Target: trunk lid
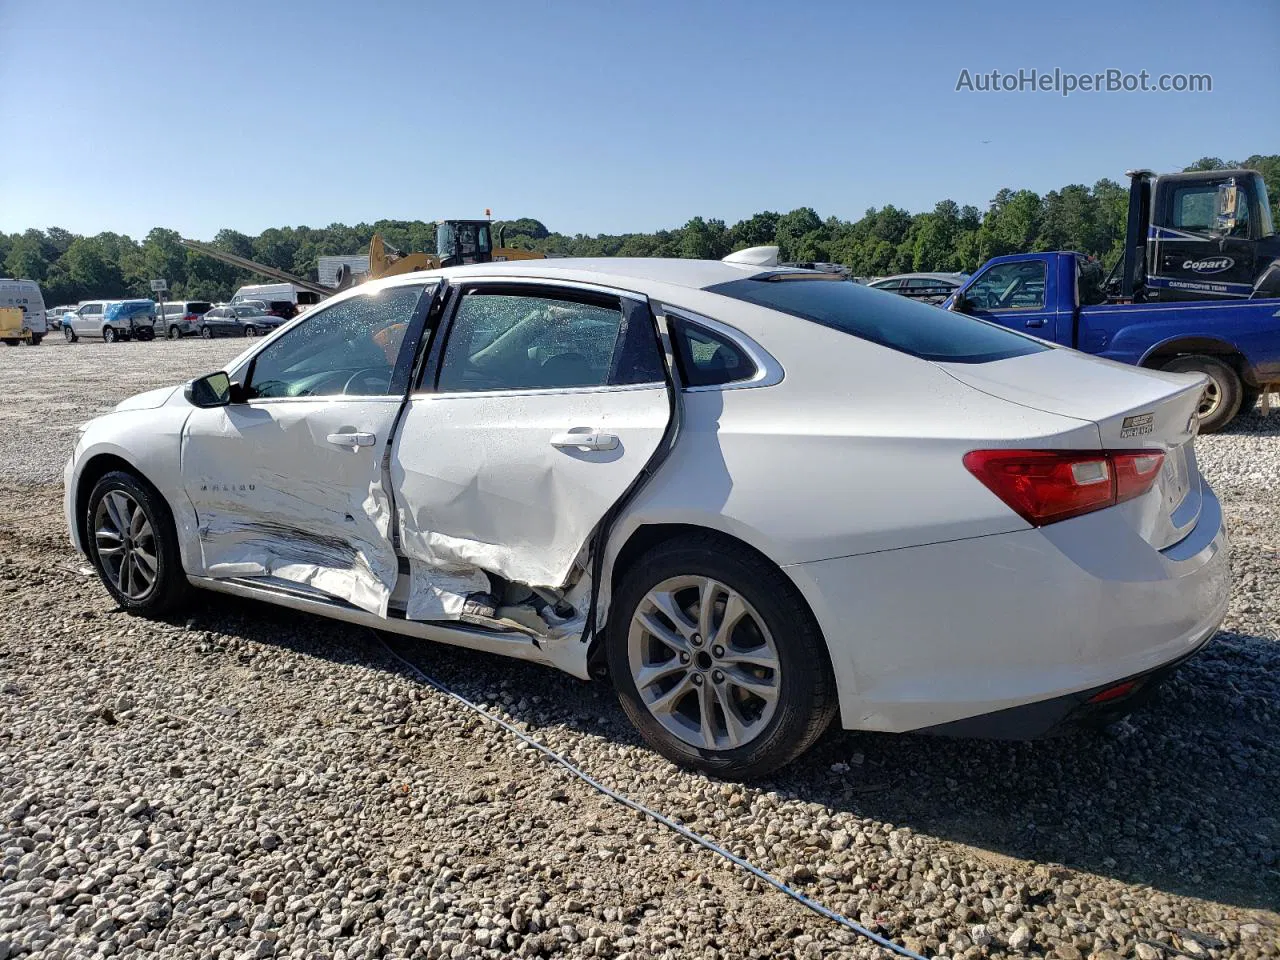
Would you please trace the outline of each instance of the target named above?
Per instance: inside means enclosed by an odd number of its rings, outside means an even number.
[[[1111,451],[1157,449],[1165,453],[1165,461],[1159,477],[1149,493],[1115,507],[1144,539],[1159,550],[1180,541],[1194,526],[1201,509],[1201,486],[1193,442],[1197,427],[1196,410],[1207,379],[1202,375],[1145,370],[1059,348],[1025,356],[980,364],[941,363],[937,365],[964,384],[1022,406],[1093,422],[1098,428],[1100,448]]]

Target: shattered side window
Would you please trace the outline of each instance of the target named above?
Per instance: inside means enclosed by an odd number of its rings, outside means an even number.
[[[608,385],[622,325],[622,312],[617,301],[584,302],[546,297],[503,294],[472,290],[462,299],[449,332],[437,389],[443,392],[552,388],[592,387]]]
[[[331,306],[314,310],[305,320],[268,345],[252,362],[248,388],[251,398],[269,398],[346,395],[351,396],[379,396],[391,393],[391,383],[403,339],[423,291],[422,285],[393,287],[370,294],[356,296]]]

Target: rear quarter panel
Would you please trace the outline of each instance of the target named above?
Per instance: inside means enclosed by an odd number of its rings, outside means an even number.
[[[619,519],[619,539],[644,523],[683,523],[717,529],[743,539],[781,565],[1020,529],[1026,525],[965,469],[961,457],[976,446],[1034,440],[1039,447],[1098,447],[1098,433],[1094,424],[1013,404],[958,382],[938,366],[807,321],[713,296],[712,302],[692,305],[690,309],[744,331],[774,356],[784,370],[782,382],[769,386],[682,393],[682,428],[670,457]]]
[[[1164,304],[1110,304],[1081,308],[1079,321],[1078,348],[1085,352],[1132,364],[1140,364],[1150,355],[1179,340],[1191,338],[1218,341],[1243,355],[1257,376],[1267,380],[1280,374],[1280,299],[1226,302],[1195,302]]]

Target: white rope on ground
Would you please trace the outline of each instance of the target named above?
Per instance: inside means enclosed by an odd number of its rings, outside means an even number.
[[[881,935],[810,898],[753,864],[687,827],[599,782],[563,756],[499,717],[489,712],[425,673],[421,668],[395,651],[379,632],[370,630],[387,653],[424,683],[516,737],[554,762],[597,791],[714,853],[756,877],[803,906],[819,915],[897,955],[915,960],[928,960],[921,955]]]

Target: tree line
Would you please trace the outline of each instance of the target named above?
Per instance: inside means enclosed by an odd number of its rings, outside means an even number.
[[[649,256],[716,259],[744,247],[777,243],[783,262],[840,262],[858,277],[917,271],[972,271],[991,256],[1039,250],[1074,249],[1111,263],[1122,251],[1127,207],[1127,187],[1104,178],[1091,187],[1074,183],[1041,195],[1029,190],[1001,189],[984,210],[943,199],[930,211],[913,214],[892,205],[870,209],[857,221],[822,216],[807,206],[784,213],[765,211],[732,224],[696,216],[677,229],[615,235],[566,235],[552,232],[540,221],[529,218],[495,223],[510,246],[564,256]],[[149,280],[166,278],[172,299],[225,300],[244,283],[261,282],[254,275],[180,246],[177,231],[154,227],[141,242],[109,231],[86,237],[56,227],[0,235],[0,260],[6,276],[37,280],[49,306],[95,298],[150,297]],[[215,235],[213,244],[236,254],[310,279],[315,277],[318,256],[364,253],[374,232],[402,252],[435,251],[435,224],[423,221],[383,220],[370,224],[271,228],[254,237],[226,228]],[[1206,170],[1245,166],[1263,173],[1273,210],[1280,214],[1280,155],[1253,155],[1241,164],[1205,157],[1185,169]]]

